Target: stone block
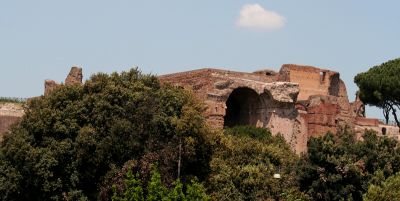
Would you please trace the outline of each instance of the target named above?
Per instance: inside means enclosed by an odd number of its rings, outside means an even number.
[[[60,85],[53,80],[45,80],[44,87],[45,91],[44,89],[44,95],[46,96],[52,92],[55,88],[59,86]]]
[[[76,67],[72,67],[68,75],[65,80],[65,85],[80,84],[82,84],[83,75],[82,72],[82,68]]]

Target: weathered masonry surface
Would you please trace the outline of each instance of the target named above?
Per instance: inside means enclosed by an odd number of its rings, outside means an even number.
[[[0,138],[2,133],[6,132],[9,128],[10,126],[16,122],[23,116],[24,112],[22,105],[23,104],[15,103],[0,103]]]
[[[369,119],[364,116],[364,104],[358,99],[353,102],[349,101],[345,85],[338,72],[307,66],[284,64],[278,73],[267,69],[251,73],[237,72],[208,68],[159,76],[161,82],[174,84],[194,91],[197,97],[204,101],[208,106],[205,116],[213,127],[220,128],[238,125],[251,125],[269,128],[274,134],[280,133],[297,153],[305,151],[308,138],[312,136],[320,136],[329,131],[335,133],[340,128],[347,126],[355,131],[359,139],[364,129],[373,129],[380,135],[386,135],[397,138],[399,131],[397,127],[383,124],[376,119]]]

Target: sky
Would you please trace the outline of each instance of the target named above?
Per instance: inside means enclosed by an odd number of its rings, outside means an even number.
[[[43,94],[44,79],[52,79],[63,82],[71,66],[79,66],[83,68],[85,79],[98,72],[120,72],[137,66],[144,72],[158,75],[207,67],[249,72],[266,68],[279,71],[281,65],[287,63],[311,65],[339,72],[347,87],[350,100],[353,100],[357,88],[353,81],[355,75],[383,62],[400,56],[400,11],[400,0],[376,0],[312,0],[290,1],[266,0],[253,1],[237,0],[204,0],[200,1],[180,0],[141,0],[71,0],[65,1],[43,0],[17,0],[9,1],[1,0],[0,7],[0,97],[31,97]],[[381,112],[375,109],[367,108],[367,116],[381,118]]]

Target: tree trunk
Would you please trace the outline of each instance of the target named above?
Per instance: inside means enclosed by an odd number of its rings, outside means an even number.
[[[396,123],[399,128],[400,128],[400,123],[397,117],[396,110],[397,109],[394,109],[392,105],[390,106],[392,110],[392,114],[394,117]]]
[[[388,123],[389,125],[390,110],[391,110],[388,104],[383,104],[383,114],[387,125]]]
[[[386,124],[389,124],[389,111],[391,111],[387,108],[385,108],[384,111],[384,117],[386,121]]]
[[[181,160],[182,144],[182,140],[180,136],[179,143],[179,151],[178,164],[178,168],[177,175],[178,179],[180,178],[181,168]]]

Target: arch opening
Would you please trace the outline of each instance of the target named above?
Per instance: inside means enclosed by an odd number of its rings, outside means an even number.
[[[263,108],[262,102],[260,97],[257,92],[249,88],[242,87],[236,89],[232,91],[226,102],[226,113],[224,117],[224,127],[232,127],[238,125],[251,125],[256,126],[258,121],[261,120],[261,116]]]

